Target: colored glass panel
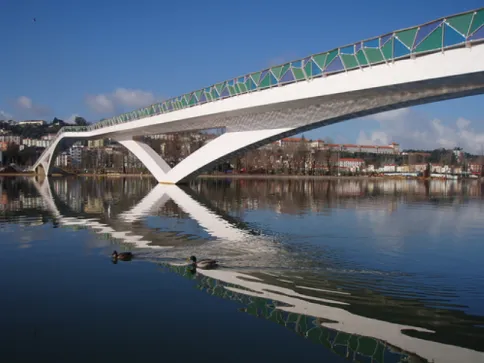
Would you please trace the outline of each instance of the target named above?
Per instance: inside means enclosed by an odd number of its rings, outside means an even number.
[[[306,74],[307,77],[311,78],[312,76],[312,62],[310,61],[311,62],[307,62],[304,68],[304,70]]]
[[[442,41],[443,39],[442,34],[443,36],[442,27],[440,26],[435,30],[418,45],[415,51],[418,53],[440,49],[442,48]]]
[[[329,52],[327,57],[326,60],[325,67],[327,67],[335,58],[338,54],[338,50],[334,50],[330,52]]]
[[[325,73],[333,73],[338,72],[346,70],[345,69],[340,57],[339,56],[335,58],[334,59],[327,67],[326,66]]]
[[[484,39],[484,26],[483,26],[477,30],[469,39],[474,41],[475,40]]]
[[[198,101],[195,96],[196,95],[192,95],[191,99],[190,97],[189,105],[192,106],[197,104],[198,102]]]
[[[206,103],[207,101],[207,99],[205,93],[202,93],[199,99],[199,102],[202,103]]]
[[[396,33],[396,37],[405,45],[410,49],[412,49],[418,28],[414,28],[402,31]]]
[[[322,70],[314,61],[310,63],[312,63],[312,75],[313,77],[318,76],[322,74]]]
[[[355,52],[358,53],[358,52],[362,47],[362,43],[360,42],[356,44],[355,47]]]
[[[235,82],[234,80],[230,80],[226,83],[230,86],[233,86]]]
[[[419,28],[415,39],[414,48],[418,46],[423,40],[437,28],[442,22],[440,20],[425,25]]]
[[[213,88],[211,92],[212,99],[215,100],[219,98],[219,94],[217,92],[215,88]]]
[[[408,56],[410,54],[410,50],[398,39],[395,38],[394,41],[394,58],[399,58],[404,56]]]
[[[215,89],[217,90],[218,94],[222,94],[221,93],[225,85],[225,82],[221,82],[223,83],[219,83],[215,85]]]
[[[294,74],[296,80],[301,80],[305,79],[305,75],[301,68],[293,68],[292,70]]]
[[[188,103],[189,104],[186,100],[185,97],[183,97],[181,103],[182,107],[185,107],[183,108],[187,107]],[[198,103],[197,102],[195,98],[194,104]]]
[[[280,78],[285,74],[290,67],[290,63],[288,63],[284,65],[281,73],[281,77],[278,78]]]
[[[359,50],[356,56],[359,63],[362,66],[368,65],[368,61],[365,54],[364,54],[363,50]]]
[[[270,78],[268,73],[266,72],[264,79],[263,77],[259,85],[259,88],[263,89],[264,88],[268,88],[270,85]]]
[[[316,64],[322,69],[324,69],[326,57],[327,57],[327,53],[323,53],[325,54],[320,54],[313,56],[313,59]]]
[[[220,96],[223,98],[231,97],[230,96],[230,94],[227,85],[222,91]]]
[[[259,84],[260,79],[261,75],[261,72],[256,72],[251,75],[252,79],[253,80],[255,84]]]
[[[484,9],[480,9],[482,10],[477,11],[474,15],[471,26],[470,27],[468,35],[471,35],[482,26],[484,25]]]
[[[394,40],[392,39],[388,41],[387,41],[383,47],[381,48],[384,58],[388,61],[393,59],[393,44]]]
[[[290,69],[284,74],[283,75],[280,80],[281,83],[286,83],[293,82],[295,79],[294,75],[291,69]]]
[[[272,66],[271,71],[278,79],[280,78],[282,74],[283,66],[276,66],[278,67],[273,67]]]
[[[340,54],[349,54],[353,55],[355,53],[354,46],[355,45],[350,45],[352,46],[343,47],[345,48],[340,48]]]
[[[234,86],[230,86],[229,84],[228,89],[228,90],[231,96],[233,96],[237,95],[237,91]]]
[[[473,13],[469,13],[465,14],[459,15],[446,19],[446,22],[453,28],[463,35],[466,36],[470,27],[473,16]]]
[[[380,39],[380,47],[382,47],[384,45],[392,38],[393,34],[389,34],[382,36]]]
[[[202,90],[199,90],[195,92],[195,95],[198,101],[200,99],[202,92]]]
[[[375,38],[377,39],[373,39],[365,41],[363,45],[366,48],[378,48],[380,47],[380,43],[379,38]]]
[[[340,56],[343,62],[346,69],[346,70],[355,68],[359,67],[359,65],[354,55],[345,54],[341,54]]]
[[[277,85],[278,83],[278,79],[271,73],[269,73],[269,77],[271,86],[273,85]]]
[[[300,60],[296,61],[291,62],[291,66],[294,67],[296,67],[301,68],[302,66],[302,61]]]
[[[380,49],[369,48],[365,48],[365,51],[364,49],[367,58],[370,64],[374,64],[382,62],[384,60],[381,52]]]
[[[236,85],[241,93],[245,93],[247,92],[247,88],[245,84],[241,83],[239,83]]]
[[[248,91],[250,91],[256,89],[256,85],[254,81],[253,82],[252,78],[248,78],[246,82],[246,84]]]

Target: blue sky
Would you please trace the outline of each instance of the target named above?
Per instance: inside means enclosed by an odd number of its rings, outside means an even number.
[[[145,103],[182,94],[232,77],[258,70],[273,64],[298,58],[397,29],[420,24],[439,17],[481,7],[482,0],[443,1],[431,0],[410,0],[395,2],[381,0],[324,2],[313,0],[297,3],[286,1],[200,1],[166,2],[151,0],[124,1],[64,0],[1,0],[0,5],[0,42],[2,49],[0,60],[0,112],[19,118],[38,118],[51,119],[55,116],[66,119],[78,114],[92,121],[141,106]],[[364,142],[385,143],[390,140],[400,142],[405,146],[418,146],[434,132],[443,133],[442,142],[431,140],[432,144],[458,144],[470,149],[475,144],[484,144],[484,96],[470,98],[429,105],[367,119],[354,120],[310,132],[309,137],[331,138],[340,142]],[[412,135],[417,126],[422,128],[420,141]],[[473,137],[461,135],[462,125]]]

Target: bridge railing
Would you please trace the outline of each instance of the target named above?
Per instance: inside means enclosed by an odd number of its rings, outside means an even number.
[[[175,111],[248,93],[257,92],[271,88],[284,86],[290,84],[387,63],[391,63],[405,59],[417,57],[431,53],[441,52],[445,50],[468,46],[484,41],[484,8],[442,18],[417,26],[396,31],[317,54],[228,80],[193,92],[142,108],[100,121],[87,127],[63,127],[59,133],[70,131],[90,131]]]

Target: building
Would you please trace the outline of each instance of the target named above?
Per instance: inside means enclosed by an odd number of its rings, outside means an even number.
[[[90,149],[101,148],[105,146],[105,140],[103,139],[98,139],[94,140],[88,140],[88,148]]]
[[[4,135],[0,136],[0,142],[11,143],[18,145],[22,144],[21,143],[21,138],[20,136],[8,135]]]
[[[46,124],[46,121],[42,120],[23,120],[25,121],[20,121],[19,120],[18,125],[23,126],[42,126]]]
[[[347,169],[353,172],[361,170],[365,163],[365,161],[361,159],[357,158],[340,158],[338,161],[338,165],[340,168]]]

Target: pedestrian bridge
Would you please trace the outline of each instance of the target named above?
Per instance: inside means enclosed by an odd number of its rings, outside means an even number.
[[[70,141],[85,139],[111,138],[127,148],[141,161],[160,183],[177,183],[184,182],[225,159],[287,136],[343,121],[394,109],[484,93],[484,8],[443,18],[418,26],[397,31],[239,77],[202,89],[84,127],[69,126],[62,129],[32,168],[39,173],[49,173],[56,155]],[[148,145],[132,138],[136,136],[218,128],[224,127],[227,132],[196,151],[172,168]]]

